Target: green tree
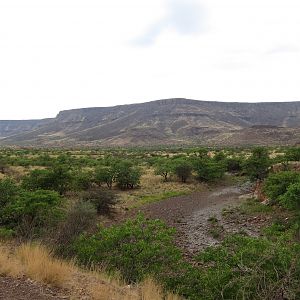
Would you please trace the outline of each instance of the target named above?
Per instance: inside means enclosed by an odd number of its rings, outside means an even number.
[[[42,170],[33,170],[30,174],[23,178],[22,187],[28,190],[32,191],[40,189],[45,190],[50,190],[57,191],[62,196],[71,186],[72,181],[72,177],[68,167],[61,165],[56,165],[50,169]]]
[[[132,189],[137,186],[140,182],[141,172],[140,168],[133,166],[133,164],[129,161],[124,160],[115,165],[116,171],[116,181],[119,188],[124,189]]]
[[[117,195],[113,192],[109,190],[100,189],[98,188],[99,189],[94,189],[83,193],[82,198],[84,202],[89,202],[94,205],[96,209],[98,214],[103,214],[101,215],[109,214],[111,213],[114,207],[118,202],[118,200]]]
[[[225,167],[223,163],[221,162],[217,162],[211,159],[207,158],[205,159],[199,159],[194,162],[194,170],[196,171],[198,180],[207,182],[222,178],[224,175],[225,171]]]
[[[172,172],[173,168],[172,163],[170,159],[161,159],[157,161],[154,166],[155,170],[155,175],[159,175],[163,177],[165,182],[167,182],[170,174]]]
[[[247,175],[253,180],[261,180],[265,178],[267,176],[268,172],[268,168],[270,167],[271,163],[268,153],[267,149],[262,147],[258,147],[253,149],[252,154],[245,162],[244,168]]]
[[[181,182],[186,183],[187,180],[191,177],[192,173],[192,166],[190,162],[185,159],[178,159],[174,161],[174,165],[173,168],[174,172],[181,181]]]
[[[102,183],[105,183],[109,189],[111,189],[114,181],[115,181],[117,173],[117,171],[115,167],[113,166],[99,166],[101,167],[97,167],[95,173],[95,179],[97,183],[101,186]]]

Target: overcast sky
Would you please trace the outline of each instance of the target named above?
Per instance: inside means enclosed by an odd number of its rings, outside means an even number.
[[[238,101],[242,102],[275,101],[289,101],[300,100],[300,0],[294,0],[27,0],[0,0],[0,119],[20,119],[54,117],[59,110],[95,106],[107,106],[176,97],[182,97],[203,100]]]

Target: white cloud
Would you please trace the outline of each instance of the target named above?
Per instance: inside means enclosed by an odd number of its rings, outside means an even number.
[[[300,100],[300,86],[298,82],[300,75],[300,18],[300,3],[296,0],[226,0],[165,0],[125,0],[1,0],[0,5],[0,119],[43,117],[54,116],[59,110],[79,107],[98,106],[105,106],[174,97],[183,97],[206,100],[243,101],[277,101]],[[141,37],[138,45],[129,42]],[[145,45],[152,46],[140,47],[143,36]]]

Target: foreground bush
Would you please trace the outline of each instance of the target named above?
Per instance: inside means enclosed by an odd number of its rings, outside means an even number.
[[[173,241],[174,230],[167,227],[164,223],[159,220],[147,220],[142,215],[121,225],[108,228],[100,228],[98,233],[92,236],[83,235],[74,244],[75,251],[80,262],[86,264],[105,265],[108,271],[113,272],[119,271],[124,280],[128,282],[135,282],[140,281],[149,275],[159,275],[165,270],[174,268],[178,263],[181,258],[179,250],[174,246]]]
[[[208,248],[198,256],[198,261],[206,265],[202,280],[203,285],[205,286],[204,299],[299,299],[300,295],[300,245],[295,243],[287,244],[279,241],[275,243],[263,238],[257,238],[241,236],[231,236],[225,240],[221,246]]]
[[[1,230],[7,230],[11,233],[11,230],[17,231],[20,236],[27,237],[39,232],[44,227],[49,226],[57,221],[60,216],[60,211],[58,207],[61,203],[61,198],[57,192],[44,190],[27,191],[19,188],[15,183],[8,179],[0,181],[1,210],[0,208],[0,225],[5,228]]]
[[[284,171],[278,173],[270,174],[266,180],[265,181],[263,189],[269,199],[273,200],[274,202],[278,202],[280,196],[284,195],[290,185],[295,183],[300,182],[300,174],[296,172],[290,171]]]

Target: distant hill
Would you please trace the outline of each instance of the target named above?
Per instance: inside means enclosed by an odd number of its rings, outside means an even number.
[[[53,119],[21,121],[0,121],[0,145],[39,146],[135,146],[142,146],[164,144],[233,145],[245,145],[250,144],[273,145],[300,144],[300,102],[252,103],[243,103],[200,101],[176,98],[137,104],[123,105],[111,107],[87,108],[62,111]]]

